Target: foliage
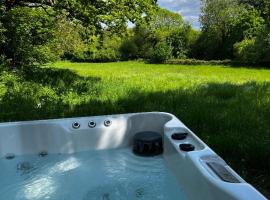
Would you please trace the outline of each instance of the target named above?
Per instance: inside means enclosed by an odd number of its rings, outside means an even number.
[[[239,60],[243,62],[253,63],[254,62],[256,63],[260,57],[257,51],[256,50],[255,43],[255,39],[244,39],[243,41],[239,42],[234,45],[235,51],[235,57]]]
[[[120,51],[124,60],[125,59],[132,58],[130,59],[139,58],[150,59],[155,62],[162,62],[170,57],[181,58],[186,57],[190,54],[192,46],[196,39],[197,32],[192,29],[190,25],[186,24],[183,20],[182,16],[164,9],[158,9],[155,14],[155,18],[149,21],[149,25],[142,25],[136,26],[133,30],[133,34],[125,40],[121,47]],[[168,50],[167,55],[166,56],[164,50]]]
[[[188,59],[168,59],[170,60],[166,61],[166,64],[189,65],[194,65],[192,66],[197,65],[229,65],[236,64],[231,60],[204,60]]]
[[[15,67],[20,67],[41,64],[55,60],[61,58],[59,57],[80,60],[115,61],[120,59],[119,50],[120,44],[118,44],[119,38],[127,28],[127,22],[131,22],[135,24],[146,24],[151,18],[157,7],[156,1],[152,0],[140,1],[142,0],[102,1],[104,0],[92,1],[75,0],[57,1],[46,0],[30,1],[26,0],[14,1],[5,0],[0,2],[0,54]],[[113,36],[111,41],[102,36],[109,31]]]
[[[37,7],[41,7],[45,9],[49,8],[54,10],[56,15],[63,12],[63,11],[68,13],[68,17],[73,20],[78,20],[92,33],[98,32],[102,32],[103,28],[102,23],[111,29],[116,32],[121,32],[125,28],[128,21],[138,24],[151,18],[152,13],[156,10],[157,5],[155,0],[143,0],[145,1],[137,0],[106,1],[102,0],[89,1],[81,0],[67,0],[63,1],[41,0],[35,1],[27,0],[13,1],[5,0],[0,3],[6,8],[4,9],[9,10],[15,7],[24,6],[33,8]]]
[[[82,36],[85,30],[85,28],[78,22],[69,20],[67,17],[67,13],[64,13],[57,17],[55,24],[54,37],[50,44],[57,54],[58,57],[68,58],[74,57],[78,57],[82,56],[87,49],[87,45]]]
[[[239,0],[241,3],[246,4],[251,6],[257,10],[260,11],[261,15],[265,20],[269,25],[270,19],[270,1],[268,0],[255,0],[257,1],[251,0]]]
[[[137,58],[138,54],[138,47],[135,43],[134,38],[129,38],[125,40],[124,40],[122,44],[121,45],[120,50],[121,56],[123,60],[128,60]]]
[[[5,30],[2,23],[1,22],[0,20],[0,50],[1,48],[2,49],[5,42],[5,38],[4,34]],[[1,50],[0,51],[0,72],[1,70],[1,69],[5,64],[4,65],[5,61],[6,60],[4,55],[1,55]]]
[[[134,36],[133,40],[137,47],[138,51],[137,53],[139,53],[134,57],[137,57],[147,59],[151,57],[153,50],[153,48],[156,43],[157,42],[154,34],[148,28],[140,26],[134,28]]]
[[[270,27],[266,25],[267,26],[264,26],[258,34],[255,39],[256,39],[256,43],[258,54],[259,52],[261,56],[260,59],[262,59],[258,62],[266,63],[270,63]]]
[[[200,19],[202,26],[202,31],[197,31],[184,21],[181,15],[158,7],[156,0],[134,0],[109,1],[99,0],[95,1],[73,0],[58,1],[44,0],[33,1],[29,0],[12,1],[4,0],[0,2],[0,49],[1,61],[7,65],[15,67],[43,64],[60,58],[78,61],[104,62],[142,58],[156,60],[152,56],[160,54],[154,47],[166,42],[171,57],[177,59],[193,58],[198,59],[236,59],[243,62],[247,58],[254,63],[269,61],[269,1],[265,0],[252,1],[248,0],[202,0],[202,14]],[[127,28],[128,21],[135,25],[134,29]]]
[[[53,37],[53,32],[50,30],[54,29],[54,19],[47,16],[43,9],[39,8],[35,9],[25,7],[23,8],[14,8],[1,17],[1,21],[2,21],[5,32],[4,31],[5,41],[1,46],[1,50],[0,54],[5,55],[11,62],[12,66],[27,66],[35,64],[40,64],[55,60],[54,50],[49,47],[49,43]]]
[[[157,56],[164,60],[170,57],[183,58],[189,56],[196,35],[191,26],[185,23],[181,15],[169,11],[165,9],[157,8],[155,1],[150,0],[142,2],[126,0],[117,3],[113,1],[103,1],[89,2],[83,5],[81,0],[72,0],[51,2],[45,1],[35,3],[26,1],[16,2],[3,1],[2,4],[5,8],[0,22],[0,40],[6,39],[4,45],[1,45],[1,54],[10,62],[12,66],[25,66],[42,64],[48,62],[61,58],[76,61],[103,62],[142,58],[145,59],[150,59],[158,61]],[[126,28],[127,21],[134,23],[137,26],[132,30]],[[169,50],[168,55],[165,55],[165,50]],[[124,8],[125,12],[118,12]],[[159,47],[154,52],[155,46]],[[1,29],[2,21],[4,27]],[[17,40],[21,42],[13,42]]]
[[[159,8],[155,14],[155,17],[149,22],[149,26],[150,30],[154,32],[154,33],[159,39],[163,39],[167,37],[166,36],[170,35],[175,29],[180,29],[184,28],[185,24],[185,23],[181,15],[178,14],[165,9]]]
[[[233,45],[237,42],[239,42],[244,39],[247,35],[252,36],[257,32],[264,23],[263,19],[258,11],[252,8],[249,8],[235,0],[203,0],[202,15],[200,19],[202,26],[202,33],[200,39],[197,41],[199,42],[197,51],[200,55],[200,52],[205,52],[197,57],[210,59],[216,59],[233,58]]]
[[[84,49],[84,51],[79,51],[83,49],[78,49],[78,51],[71,54],[66,55],[66,58],[70,60],[82,62],[88,61],[89,62],[112,62],[117,61],[121,59],[120,46],[121,48],[122,41],[121,37],[120,37],[115,34],[111,34],[110,32],[104,31],[103,35],[98,37],[92,37],[92,40],[88,43],[88,48]]]
[[[172,53],[171,54],[172,48],[166,41],[160,41],[162,42],[158,42],[154,47],[153,54],[151,57],[151,62],[156,63],[163,63],[170,58]]]
[[[252,38],[246,38],[242,41],[234,45],[235,51],[235,55],[237,59],[243,62],[252,63],[258,63],[262,64],[270,62],[270,31],[267,27],[263,27],[257,34],[257,36]]]
[[[2,23],[1,22],[0,20],[0,44],[1,46],[4,42],[5,40],[4,31],[5,33],[5,28],[4,28]]]
[[[176,29],[170,33],[171,34],[167,37],[167,41],[171,44],[172,48],[172,57],[177,58],[185,58],[189,56],[190,56],[192,48],[196,41],[198,37],[198,31],[194,30],[190,25],[184,25],[182,28]]]
[[[97,49],[97,52],[94,58],[96,61],[103,62],[109,62],[121,60],[120,59],[121,56],[119,51],[121,43],[121,38],[115,35],[105,34]]]

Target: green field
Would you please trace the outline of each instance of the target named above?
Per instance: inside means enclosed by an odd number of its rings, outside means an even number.
[[[0,121],[26,120],[80,116],[152,111],[160,111],[169,112],[175,115],[181,120],[229,163],[239,173],[246,179],[266,194],[270,187],[270,70],[223,66],[203,66],[157,65],[138,62],[100,63],[101,64],[60,62],[45,67],[26,69],[21,72],[8,72],[2,69],[0,79]]]

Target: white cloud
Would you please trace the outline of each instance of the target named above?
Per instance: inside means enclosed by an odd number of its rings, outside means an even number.
[[[159,0],[158,2],[160,6],[167,9],[180,14],[184,17],[184,19],[190,23],[191,23],[194,28],[199,29],[200,27],[199,21],[200,9],[200,0]]]

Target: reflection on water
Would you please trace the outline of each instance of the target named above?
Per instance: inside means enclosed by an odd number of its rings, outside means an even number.
[[[68,158],[68,159],[64,161],[60,161],[60,162],[55,164],[55,166],[53,166],[49,172],[49,175],[53,175],[55,173],[61,173],[69,171],[75,169],[80,166],[80,162],[75,158],[73,157],[72,157]]]
[[[56,186],[54,183],[54,182],[51,177],[42,177],[28,183],[24,186],[23,187],[23,193],[25,197],[25,199],[43,199],[46,197],[48,197],[55,192],[56,188]],[[17,195],[17,199],[22,199],[21,197],[22,193],[20,191]]]
[[[161,200],[176,200],[186,199],[184,194],[181,189],[176,180],[169,172],[161,156],[149,158],[134,156],[130,149],[117,149],[119,150],[92,151],[67,155],[49,155],[45,157],[33,156],[25,156],[17,157],[12,160],[0,159],[0,199],[31,200],[55,199],[76,200],[148,200],[154,199]]]

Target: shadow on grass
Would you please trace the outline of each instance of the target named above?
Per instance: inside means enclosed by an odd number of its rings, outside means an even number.
[[[5,84],[6,91],[0,99],[0,121],[7,121],[42,119],[66,117],[86,116],[121,113],[156,111],[160,111],[169,112],[175,115],[197,134],[212,148],[226,160],[239,173],[250,182],[255,185],[268,196],[270,195],[265,192],[270,186],[270,108],[270,83],[264,83],[258,84],[254,82],[239,85],[235,85],[228,83],[219,84],[215,83],[210,83],[188,90],[181,89],[161,92],[143,92],[139,90],[135,90],[129,91],[129,95],[118,99],[117,101],[107,100],[101,100],[102,91],[99,86],[100,78],[96,77],[89,77],[85,78],[81,77],[69,70],[55,69],[46,69],[35,68],[34,71],[24,71],[21,78],[7,76],[3,77],[0,81]]]
[[[28,120],[41,119],[65,117],[74,104],[85,101],[85,97],[89,95],[94,97],[98,97],[100,93],[100,89],[98,88],[98,84],[100,81],[100,77],[82,77],[67,69],[41,68],[29,68],[24,70],[24,71],[6,74],[0,74],[0,86],[3,85],[2,94],[5,89],[3,97],[0,93],[0,121],[9,121]]]
[[[51,87],[55,90],[60,94],[67,91],[72,90],[76,92],[77,94],[81,94],[86,92],[96,83],[100,81],[100,77],[84,77],[80,76],[76,73],[68,69],[45,68],[36,67],[32,67],[30,68],[25,68],[20,74],[24,81],[28,81],[37,83],[42,85]]]

